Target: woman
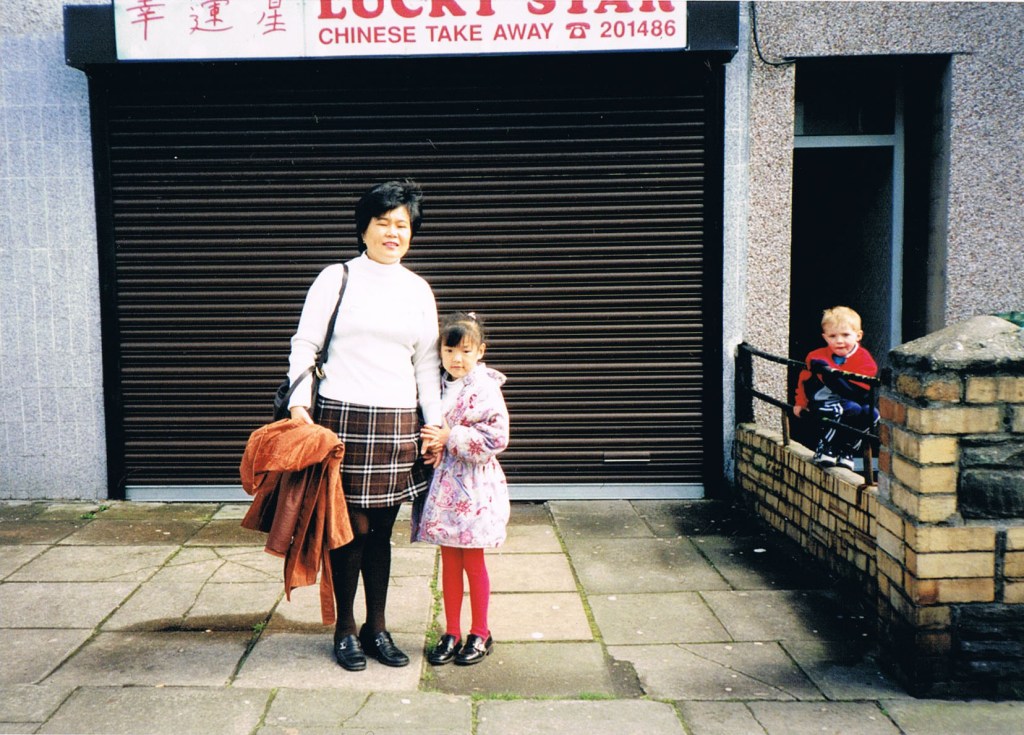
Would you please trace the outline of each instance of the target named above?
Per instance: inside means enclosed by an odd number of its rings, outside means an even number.
[[[427,490],[430,472],[419,457],[419,407],[427,424],[441,424],[437,311],[433,293],[427,282],[400,264],[421,222],[422,192],[413,181],[390,181],[374,187],[359,200],[355,213],[360,256],[348,261],[349,275],[315,404],[311,400],[309,379],[297,386],[289,405],[292,418],[312,423],[309,407],[315,405],[318,423],[337,432],[346,447],[341,472],[354,540],[329,554],[338,615],[334,637],[334,654],[340,666],[351,671],[365,670],[367,654],[390,666],[406,666],[410,660],[394,643],[386,625],[385,610],[391,563],[390,535],[401,504]],[[296,333],[292,339],[289,376],[293,381],[314,362],[338,296],[344,266],[338,263],[323,270],[309,289]],[[360,573],[363,581],[367,618],[357,633],[353,606]]]

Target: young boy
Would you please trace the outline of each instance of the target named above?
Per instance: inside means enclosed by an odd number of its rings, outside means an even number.
[[[861,430],[871,430],[878,424],[878,413],[869,403],[869,386],[862,382],[847,379],[836,374],[837,370],[872,377],[877,374],[877,365],[866,349],[859,345],[863,335],[860,316],[852,308],[837,306],[823,312],[821,324],[827,346],[811,351],[806,358],[807,368],[801,371],[796,389],[794,413],[798,418],[810,409],[822,417]],[[829,424],[821,424],[819,439],[813,461],[820,466],[831,467],[837,464],[852,470],[854,466],[853,455],[860,450],[862,438]],[[816,373],[811,371],[812,367],[822,368]]]

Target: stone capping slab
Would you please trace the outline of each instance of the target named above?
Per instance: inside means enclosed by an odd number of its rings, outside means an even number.
[[[893,369],[906,368],[936,372],[951,370],[956,371],[988,372],[1001,371],[1011,368],[1024,368],[1024,330],[1011,322],[995,316],[977,316],[897,347],[890,352],[890,359]]]

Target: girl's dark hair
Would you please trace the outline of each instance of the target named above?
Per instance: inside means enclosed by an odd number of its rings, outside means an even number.
[[[440,329],[440,341],[443,346],[456,347],[460,345],[467,336],[476,345],[486,344],[485,333],[480,318],[473,312],[457,312],[446,317],[442,322]]]
[[[411,180],[407,179],[401,181],[395,180],[378,184],[362,195],[355,207],[355,217],[359,253],[365,252],[366,247],[362,239],[363,234],[373,219],[401,206],[405,206],[409,212],[412,235],[415,235],[422,221],[422,206],[423,194],[419,185]]]

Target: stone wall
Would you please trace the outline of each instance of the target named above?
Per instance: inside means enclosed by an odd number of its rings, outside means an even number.
[[[736,432],[736,482],[742,498],[755,512],[822,562],[839,579],[862,591],[864,602],[877,608],[881,650],[892,670],[913,694],[925,696],[989,696],[1024,697],[1024,330],[997,317],[977,317],[897,348],[891,354],[892,370],[886,378],[879,406],[882,416],[878,487],[863,485],[859,475],[837,468],[823,470],[811,465],[811,451],[794,442],[784,447],[781,435],[753,425],[741,425]]]

